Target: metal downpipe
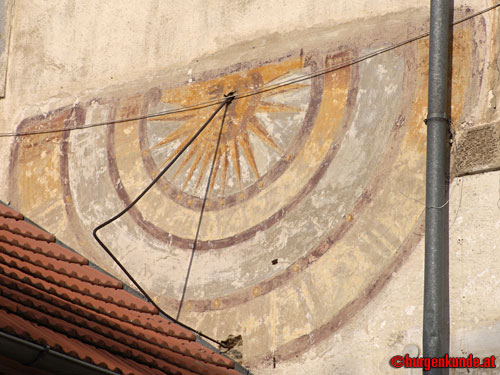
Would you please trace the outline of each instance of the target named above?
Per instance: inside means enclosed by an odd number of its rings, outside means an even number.
[[[449,213],[448,189],[449,183],[449,122],[447,113],[449,105],[449,81],[450,15],[452,11],[452,0],[431,0],[428,97],[427,138],[426,193],[425,252],[424,294],[423,337],[423,357],[441,357],[449,352],[449,269],[448,265],[449,257],[449,225],[448,221]],[[434,375],[449,374],[448,369],[436,368],[424,373]]]

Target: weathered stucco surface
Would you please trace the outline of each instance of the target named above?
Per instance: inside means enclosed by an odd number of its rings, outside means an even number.
[[[500,236],[500,172],[457,178],[451,185],[450,218],[451,351],[454,356],[473,354],[480,357],[500,356],[498,315],[499,307],[499,279],[500,268],[497,261],[498,242],[491,240]],[[324,375],[331,374],[418,374],[422,371],[406,369],[390,369],[388,362],[393,353],[404,353],[407,346],[417,344],[421,351],[423,283],[424,242],[422,238],[399,270],[395,272],[385,288],[359,313],[327,339],[308,352],[306,356],[276,366],[276,368],[259,369],[256,373],[269,374],[294,374],[311,373]],[[468,369],[449,370],[451,374],[496,374],[499,369]],[[422,237],[423,231],[416,233]]]
[[[423,219],[425,187],[425,132],[428,38],[423,38],[352,65],[345,62],[426,32],[429,9],[398,1],[290,1],[180,2],[140,1],[95,3],[83,1],[15,1],[6,98],[0,101],[3,132],[60,129],[134,117],[208,101],[234,89],[240,92],[344,64],[339,70],[236,101],[229,107],[206,212],[180,319],[218,339],[241,334],[244,343],[236,348],[243,363],[256,373],[375,374],[409,370],[390,370],[388,358],[421,341],[423,274]],[[0,197],[110,272],[124,278],[91,237],[91,229],[122,209],[154,178],[176,150],[214,110],[213,106],[188,112],[79,130],[1,139]],[[133,211],[103,231],[103,239],[156,300],[174,316],[177,312],[221,117],[221,113]],[[453,353],[500,354],[500,346],[487,337],[498,329],[494,254],[498,240],[498,172],[454,179],[451,192],[451,276]],[[478,126],[480,130],[498,122],[498,9],[454,27],[451,118],[458,141]],[[485,1],[455,2],[455,21],[494,3]],[[464,143],[457,142],[454,151],[458,165],[470,165],[474,173],[490,168],[461,152]]]

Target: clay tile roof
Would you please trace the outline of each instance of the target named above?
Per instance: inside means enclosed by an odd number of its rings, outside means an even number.
[[[191,375],[237,375],[234,361],[204,346],[197,341],[194,333],[158,315],[157,308],[126,291],[121,282],[91,267],[86,259],[55,242],[55,237],[25,220],[23,215],[0,203],[0,331],[52,349],[72,357],[115,372],[130,375],[157,375],[168,374]]]

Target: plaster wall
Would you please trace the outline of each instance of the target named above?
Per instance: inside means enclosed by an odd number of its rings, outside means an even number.
[[[500,172],[456,178],[451,187],[450,216],[450,285],[451,345],[450,356],[466,356],[472,353],[477,357],[500,356],[500,347],[497,340],[499,329],[498,280],[500,269],[497,262],[498,241],[491,240],[499,237],[500,220]],[[302,373],[327,374],[421,374],[418,369],[393,369],[388,366],[390,358],[396,353],[405,353],[409,346],[417,345],[421,352],[422,330],[422,320],[424,243],[422,239],[400,269],[394,273],[386,287],[358,314],[331,337],[315,347],[305,356],[288,363],[278,364],[276,368],[263,368],[255,373],[270,374],[297,374]],[[450,374],[496,374],[499,369],[453,369]]]
[[[224,52],[229,63],[263,56],[270,57],[276,54],[266,46],[264,37],[278,37],[294,31],[308,35],[317,27],[330,27],[355,21],[357,32],[363,33],[363,20],[412,9],[414,20],[398,30],[396,37],[412,36],[427,28],[428,3],[417,5],[411,1],[384,0],[375,2],[365,1],[272,1],[242,0],[228,3],[221,1],[145,1],[133,0],[125,2],[113,0],[102,3],[91,1],[39,1],[17,0],[11,7],[10,13],[11,41],[6,82],[9,92],[0,103],[2,119],[1,131],[11,132],[23,118],[77,102],[101,91],[140,79],[143,84],[175,71],[188,79],[190,73],[206,69],[200,62],[202,57]],[[494,2],[483,0],[466,1],[456,0],[455,8],[479,10],[490,6]],[[9,140],[2,140],[2,161],[7,159]],[[2,196],[6,196],[6,184],[1,185]],[[287,38],[281,42],[294,45],[294,41]],[[237,49],[239,43],[244,43],[244,49]],[[0,163],[4,169],[9,163]],[[493,90],[489,95],[495,97]]]
[[[408,371],[390,369],[387,359],[404,351],[405,345],[421,343],[424,191],[427,39],[422,39],[267,96],[237,101],[229,111],[229,129],[248,129],[249,134],[225,132],[227,169],[222,160],[202,232],[200,251],[196,256],[181,320],[217,338],[242,333],[244,343],[232,353],[255,373],[374,374]],[[428,8],[401,1],[235,1],[231,2],[89,1],[14,1],[6,96],[0,102],[1,132],[54,129],[132,117],[209,100],[237,87],[241,91],[335,66],[428,31]],[[159,167],[178,144],[166,142],[172,130],[198,125],[214,108],[207,108],[187,117],[181,115],[75,131],[21,138],[0,138],[0,196],[102,267],[123,278],[119,271],[95,244],[90,234],[92,228],[118,211],[158,173]],[[451,192],[452,353],[498,354],[500,349],[490,334],[498,331],[498,307],[495,302],[498,268],[493,260],[498,240],[498,172],[455,178]],[[185,168],[167,175],[168,180],[139,206],[135,214],[126,217],[103,234],[106,241],[163,308],[176,315],[202,194],[186,163]],[[452,126],[457,134],[498,121],[498,9],[454,28]],[[494,4],[488,1],[455,2],[455,20]],[[210,150],[215,132],[211,132],[197,146],[199,150]],[[192,174],[200,175],[199,186],[207,182],[202,160]],[[231,152],[231,139],[239,143]],[[175,212],[166,219],[163,212]]]

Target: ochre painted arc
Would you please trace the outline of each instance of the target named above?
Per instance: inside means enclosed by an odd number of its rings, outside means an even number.
[[[298,181],[309,182],[317,169],[326,167],[322,163],[330,147],[336,142],[341,142],[336,135],[342,122],[350,81],[350,68],[345,68],[330,75],[329,86],[324,89],[323,95],[328,97],[322,101],[318,118],[306,143],[280,178],[254,197],[240,202],[237,206],[205,213],[204,218],[204,227],[215,232],[211,233],[202,231],[198,249],[226,247],[247,239],[256,232],[274,224],[294,203],[294,197],[303,196],[300,192],[304,185],[297,184]],[[168,241],[185,248],[191,248],[198,216],[197,212],[180,206],[173,201],[161,199],[159,190],[154,190],[151,195],[151,200],[161,205],[144,205],[140,215],[136,213],[136,219],[143,220],[142,228],[153,227],[148,232],[153,235],[161,235],[163,240]],[[121,133],[115,135],[115,143],[127,143],[128,155],[116,154],[117,170],[123,170],[127,164],[132,166],[127,175],[117,177],[128,193],[126,186],[131,185],[142,178],[144,173],[137,161],[133,161],[131,155],[138,153],[137,142],[130,142],[128,134],[130,128],[120,128]],[[162,218],[165,212],[176,213],[166,221]],[[156,226],[151,223],[161,223],[168,226],[169,230]]]
[[[266,294],[253,295],[232,305],[229,299],[223,299],[216,310],[213,305],[206,313],[193,311],[187,315],[194,321],[201,321],[200,328],[208,328],[208,322],[213,319],[225,319],[226,314],[231,315],[247,316],[256,308],[264,312],[261,316],[270,317],[260,322],[261,329],[257,329],[254,333],[262,337],[273,332],[281,332],[274,355],[283,360],[290,358],[303,352],[308,347],[307,343],[312,339],[317,343],[330,335],[342,325],[380,291],[383,286],[404,261],[421,237],[423,220],[423,190],[414,181],[415,176],[422,179],[425,166],[425,126],[423,122],[425,111],[421,104],[425,103],[427,68],[426,70],[427,50],[425,40],[416,47],[416,62],[412,72],[418,72],[415,88],[413,104],[408,110],[405,121],[394,124],[395,136],[399,133],[385,149],[388,156],[397,150],[397,158],[383,162],[386,166],[378,171],[374,181],[380,187],[367,189],[373,193],[366,209],[350,229],[348,235],[336,242],[310,267],[301,272],[301,277],[291,278]],[[289,311],[286,307],[287,299],[294,296],[294,290],[308,289],[302,291],[304,295],[314,295],[314,290],[332,290],[332,295],[321,295],[322,300],[331,301],[332,315],[324,315],[311,311],[311,316],[316,317],[314,324],[307,328],[307,332],[284,332],[282,327],[276,330],[271,319],[274,304],[279,301],[283,321],[289,323],[293,318],[290,314],[297,315],[298,311]],[[371,276],[361,268],[363,281],[356,276],[348,285],[359,285],[358,291],[353,290],[340,299],[336,288],[329,289],[324,283],[335,285],[335,275],[328,276],[324,273],[335,273],[336,265],[343,263],[342,258],[352,258],[365,263],[370,254],[359,252],[360,234],[368,234],[372,239],[365,236],[372,249],[376,247],[386,247],[387,255],[376,258],[383,266],[381,272]],[[463,106],[464,95],[457,92],[453,99],[455,104],[453,116],[458,119],[461,115],[460,110]],[[252,364],[270,359],[271,354],[255,351]],[[467,90],[467,79],[457,79],[457,88]],[[317,302],[307,305],[324,309],[331,305]],[[383,222],[386,229],[373,227],[376,218]],[[399,188],[410,194],[410,198],[398,193]],[[395,201],[388,205],[387,196],[392,196]],[[312,279],[308,285],[298,282],[306,279]],[[295,306],[301,305],[300,300],[289,304]],[[224,310],[223,301],[232,306]],[[394,242],[400,242],[399,246],[394,247]],[[460,78],[466,75],[456,73]],[[308,273],[309,277],[304,278],[304,273]],[[462,53],[472,53],[467,49]],[[470,65],[462,68],[470,70]],[[412,168],[411,174],[407,168]],[[197,301],[192,301],[193,307]],[[388,195],[388,191],[394,192]],[[392,228],[392,232],[386,228]],[[298,319],[306,319],[302,316]],[[377,239],[380,235],[382,240]]]

